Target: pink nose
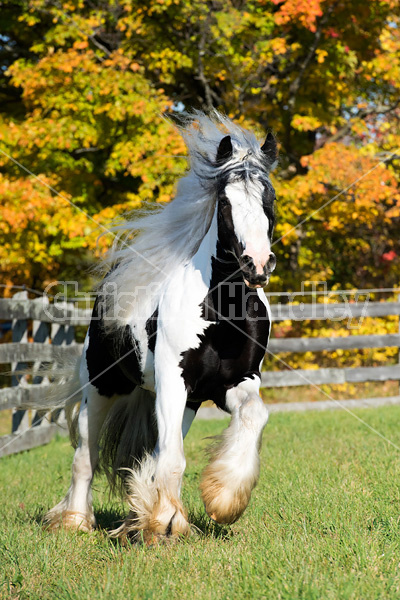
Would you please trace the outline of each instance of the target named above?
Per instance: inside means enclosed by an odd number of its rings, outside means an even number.
[[[254,261],[255,270],[258,275],[266,274],[270,274],[275,269],[276,265],[276,260],[275,253],[271,252],[266,262],[264,263],[260,261]]]

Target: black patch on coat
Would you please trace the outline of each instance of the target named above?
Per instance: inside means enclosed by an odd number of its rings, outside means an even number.
[[[238,257],[243,253],[243,245],[238,240],[236,235],[233,220],[231,203],[223,190],[219,196],[217,212],[218,232],[218,245],[219,243],[221,253],[223,252],[224,256],[227,255],[227,260],[230,261],[234,258],[231,253]]]
[[[142,375],[140,367],[140,353],[137,340],[135,339],[129,326],[106,332],[101,314],[101,300],[97,297],[93,310],[91,322],[89,328],[89,343],[86,353],[86,358],[90,381],[97,389],[100,395],[110,397],[115,394],[130,394],[136,386],[142,384]]]
[[[255,292],[245,285],[237,261],[217,243],[217,257],[212,259],[212,274],[210,290],[202,305],[203,318],[211,324],[200,336],[201,342],[198,348],[189,350],[183,353],[180,365],[190,401],[211,399],[221,408],[225,408],[225,394],[228,389],[237,385],[246,378],[253,378],[260,375],[259,367],[264,356],[268,340],[270,324],[266,307]],[[224,280],[234,284],[234,287],[225,285]]]
[[[264,186],[262,197],[263,210],[269,221],[269,230],[268,234],[271,241],[275,225],[275,209],[274,211],[275,203],[275,193],[273,188],[270,184]]]
[[[145,326],[146,332],[148,336],[148,347],[154,354],[157,336],[158,311],[158,307],[147,321]]]

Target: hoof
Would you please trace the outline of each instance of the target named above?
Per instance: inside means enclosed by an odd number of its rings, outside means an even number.
[[[150,548],[159,546],[164,545],[172,545],[179,542],[179,540],[190,535],[190,529],[189,532],[185,534],[156,534],[150,531],[146,531],[138,532],[135,541],[140,544],[140,543]]]
[[[96,523],[93,515],[86,515],[82,513],[65,510],[64,512],[53,514],[51,510],[44,518],[44,527],[50,531],[56,531],[63,529],[73,531],[77,531],[90,532],[94,530]]]
[[[219,493],[211,498],[208,498],[206,494],[203,494],[203,499],[205,510],[211,520],[218,524],[225,525],[231,524],[237,521],[241,516],[245,510],[249,502],[250,496],[246,494],[237,492],[233,493],[223,488]]]
[[[249,502],[252,490],[254,486],[254,482],[248,480],[238,487],[236,482],[230,478],[225,476],[216,463],[212,463],[206,469],[200,486],[205,510],[209,517],[218,524],[231,524],[238,520],[246,508]]]
[[[160,521],[152,520],[143,529],[137,516],[131,511],[121,526],[117,529],[109,532],[110,537],[117,538],[123,543],[128,540],[132,543],[141,544],[150,547],[166,544],[174,543],[183,537],[188,537],[191,533],[190,527],[183,513],[177,511],[167,525],[163,525]]]
[[[124,522],[118,529],[111,531],[109,535],[116,538],[126,538],[136,542],[151,546],[170,541],[190,534],[190,529],[184,509],[178,495],[173,496],[165,486],[158,483],[154,475],[156,468],[155,458],[147,455],[138,468],[130,470],[126,481],[127,493],[127,500],[130,511]]]

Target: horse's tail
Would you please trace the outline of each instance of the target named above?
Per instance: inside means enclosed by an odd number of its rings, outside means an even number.
[[[33,372],[24,370],[20,374],[24,376],[28,374],[43,377],[48,377],[52,382],[48,385],[41,385],[38,389],[38,393],[25,395],[17,408],[27,410],[32,409],[47,412],[64,409],[68,423],[72,442],[74,442],[76,425],[76,417],[82,396],[79,372],[81,356],[78,356],[66,361],[62,365],[52,366],[48,368],[43,367],[38,371]],[[31,390],[35,390],[35,385],[29,386]],[[24,388],[23,380],[20,385]]]
[[[66,408],[81,400],[81,387],[79,373],[81,356],[77,356],[65,361],[60,365],[53,365],[49,367],[42,367],[38,370],[25,369],[20,371],[14,371],[9,374],[23,376],[19,386],[23,389],[35,390],[35,394],[28,394],[23,397],[17,408],[26,409],[33,409],[49,411]],[[28,375],[36,377],[47,377],[50,381],[49,385],[43,385],[37,386],[29,384],[28,387],[23,379]]]
[[[105,472],[109,481],[111,488],[123,492],[125,480],[133,468],[138,467],[146,456],[154,451],[158,434],[155,413],[155,396],[149,391],[136,387],[131,395],[118,399],[111,408],[102,429],[100,444],[100,466]]]

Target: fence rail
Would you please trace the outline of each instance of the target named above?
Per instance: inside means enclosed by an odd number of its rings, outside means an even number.
[[[321,303],[315,304],[284,304],[280,303],[271,305],[271,311],[272,321],[295,320],[338,320],[350,318],[371,317],[381,317],[393,315],[400,315],[400,302],[368,302],[364,299],[353,303],[351,302],[328,304]],[[55,323],[73,326],[80,325],[89,325],[91,316],[91,309],[76,308],[71,304],[65,307],[50,304],[40,298],[36,300],[20,299],[0,299],[0,320],[21,319],[31,319],[45,323]]]
[[[21,343],[11,342],[13,343],[0,344],[0,364],[10,363],[15,361],[22,362],[31,362],[35,361],[48,362],[59,362],[68,358],[72,358],[77,356],[82,352],[83,344],[75,344],[71,346],[56,346],[51,344],[47,344],[35,342],[27,343]]]
[[[302,338],[271,339],[267,348],[273,353],[288,352],[315,352],[327,350],[329,351],[340,350],[373,348],[400,347],[400,334],[384,334],[382,335],[351,335],[347,337]]]
[[[330,384],[357,383],[369,381],[373,381],[400,380],[400,366],[390,366],[388,367],[367,367],[345,368],[322,368],[313,370],[302,370],[298,369],[281,371],[263,372],[261,380],[262,387],[279,387]]]
[[[91,314],[91,309],[83,309],[77,308],[71,303],[66,303],[67,306],[54,305],[49,303],[47,297],[40,298],[33,300],[28,299],[25,297],[15,299],[15,294],[13,298],[4,298],[0,299],[0,320],[35,320],[43,323],[60,324],[72,326],[77,325],[89,325]],[[20,292],[17,294],[24,294],[24,292]]]
[[[400,315],[400,302],[369,302],[365,301],[328,304],[321,303],[311,304],[280,304],[271,306],[272,318],[273,321],[291,320],[340,320],[349,318],[380,317],[396,315]]]
[[[28,299],[26,292],[20,292],[10,299],[0,299],[0,320],[11,322],[12,342],[0,344],[0,364],[11,364],[13,370],[23,369],[26,364],[32,364],[37,371],[42,363],[59,363],[80,355],[83,345],[75,343],[75,325],[89,325],[91,310],[79,308],[70,303],[50,304],[48,298]],[[0,456],[27,449],[48,442],[56,432],[66,432],[62,413],[54,423],[54,416],[35,412],[31,415],[33,427],[29,426],[28,412],[17,409],[28,401],[39,400],[48,381],[36,377],[34,383],[19,382],[14,376],[11,387],[0,389],[0,410],[13,409],[12,434],[0,437]],[[278,387],[350,383],[391,380],[400,382],[400,365],[370,367],[304,369],[262,372],[262,387]],[[329,320],[358,319],[365,317],[400,316],[400,302],[386,301],[381,302],[360,300],[355,302],[303,304],[272,304],[271,317],[274,322],[290,320]],[[355,349],[400,347],[400,332],[397,334],[367,335],[350,335],[339,337],[291,338],[271,338],[267,351],[273,354],[289,352],[313,352]],[[28,329],[31,329],[33,341],[28,341]]]

